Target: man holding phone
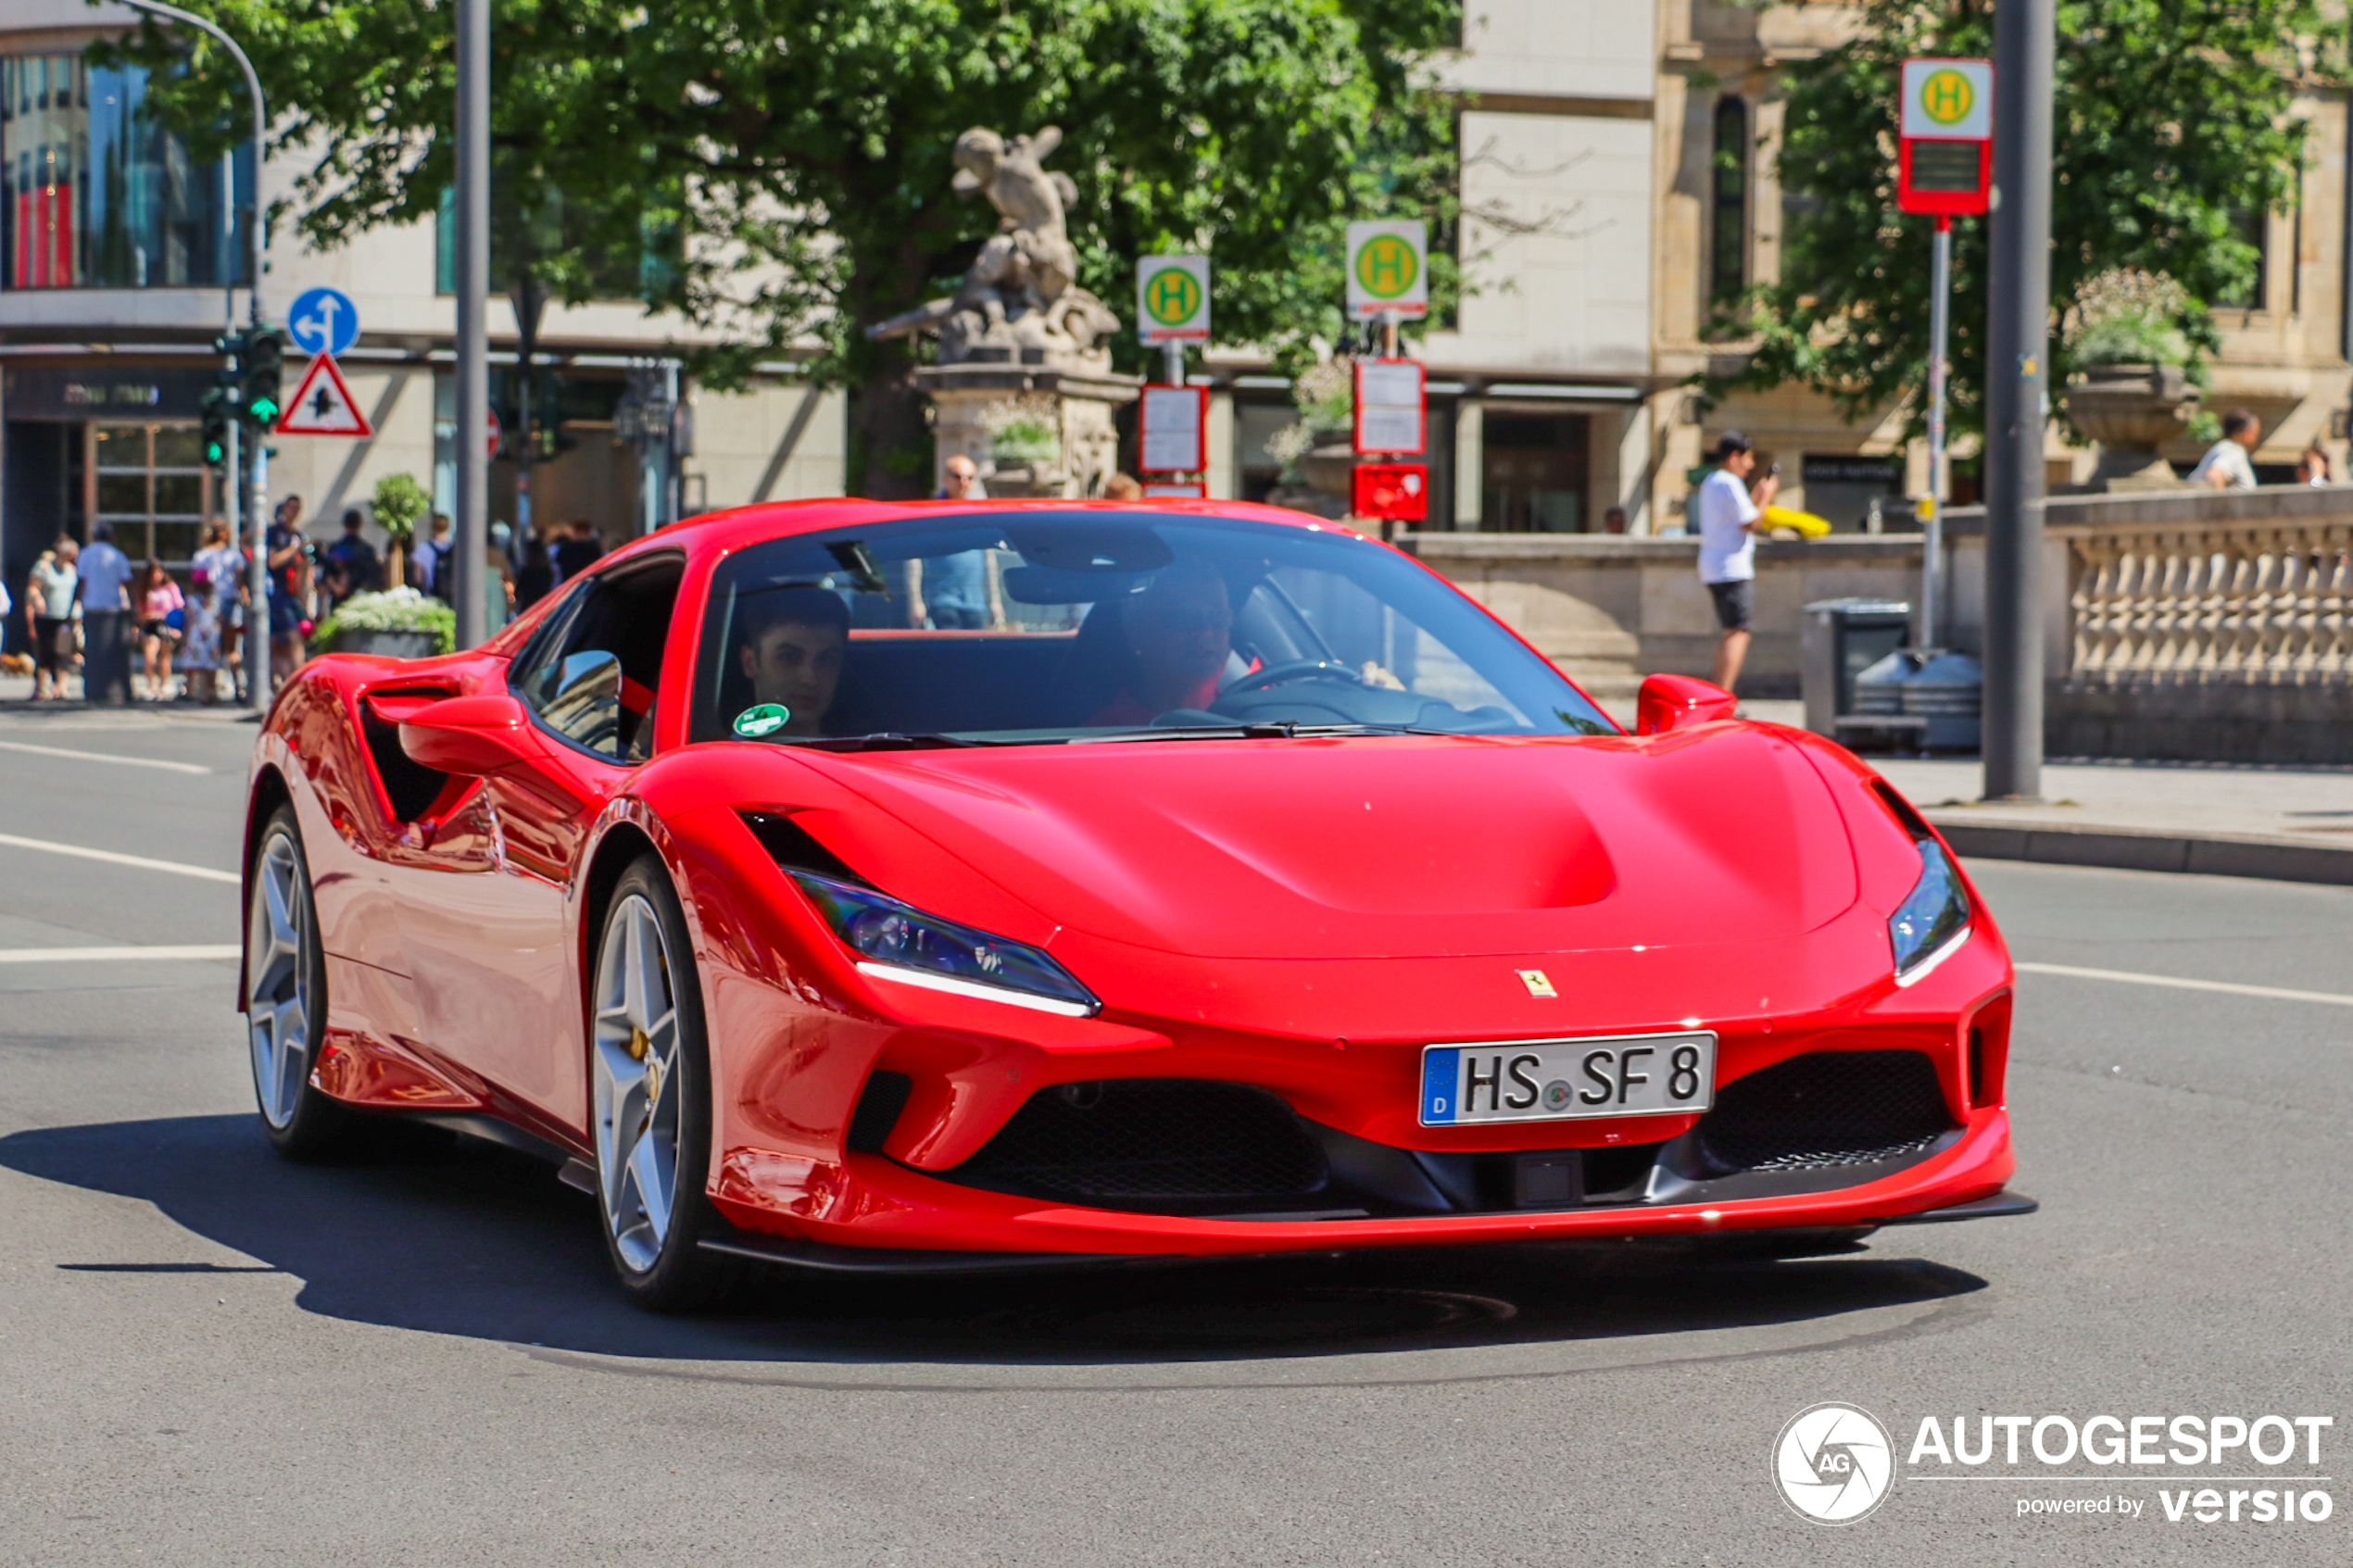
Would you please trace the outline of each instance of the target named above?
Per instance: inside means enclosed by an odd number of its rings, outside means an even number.
[[[1715,603],[1721,633],[1714,667],[1714,682],[1729,691],[1734,689],[1751,640],[1755,533],[1765,508],[1769,506],[1779,488],[1778,467],[1752,480],[1757,463],[1750,441],[1735,430],[1720,435],[1712,453],[1718,467],[1703,481],[1692,505],[1700,535],[1699,571]]]

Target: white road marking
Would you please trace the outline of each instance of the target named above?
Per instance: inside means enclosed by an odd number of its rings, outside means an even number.
[[[236,945],[197,945],[194,946],[141,946],[0,949],[0,964],[120,960],[233,960],[241,957],[241,949]]]
[[[0,845],[4,845],[234,884],[243,881],[238,873],[177,862],[0,834]]]
[[[75,759],[105,762],[197,775],[209,775],[215,771],[203,766],[180,762],[57,747],[29,743],[0,741],[0,749]]]
[[[2101,969],[2033,962],[2015,962],[2015,970],[2025,972],[2280,999],[2353,1007],[2353,996]]]

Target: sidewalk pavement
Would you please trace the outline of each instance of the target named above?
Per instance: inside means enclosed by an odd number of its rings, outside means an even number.
[[[2045,800],[2034,805],[1983,803],[1982,764],[1978,759],[1917,759],[1874,756],[1867,759],[1904,793],[1963,856],[2126,869],[2230,875],[2353,885],[2353,770],[2086,759],[2045,763],[2042,773]],[[1803,714],[1796,703],[1756,702],[1743,705],[1746,717],[1795,724]]]

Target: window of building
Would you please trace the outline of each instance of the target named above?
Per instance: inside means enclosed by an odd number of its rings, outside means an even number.
[[[221,162],[193,162],[182,141],[156,125],[144,111],[148,72],[136,68],[94,68],[73,54],[0,57],[0,285],[10,289],[208,287],[244,282],[242,226],[224,232]],[[237,180],[249,189],[250,153],[237,158]]]
[[[1709,295],[1717,305],[1730,305],[1747,286],[1748,201],[1751,154],[1748,107],[1737,94],[1720,98],[1715,111],[1710,184],[1711,214],[1709,235]]]
[[[678,229],[648,222],[635,245],[598,244],[585,213],[567,208],[560,194],[551,196],[538,221],[526,224],[505,203],[500,181],[494,170],[490,268],[494,289],[502,288],[512,274],[517,249],[528,244],[539,254],[562,254],[587,270],[594,297],[619,300],[653,300],[674,284],[682,261],[682,242]],[[436,293],[447,296],[456,292],[456,232],[455,188],[444,189],[435,216]]]
[[[2231,220],[2233,235],[2255,249],[2252,276],[2245,288],[2230,290],[2218,296],[2215,303],[2218,307],[2244,310],[2259,310],[2267,307],[2270,265],[2268,250],[2269,227],[2268,211],[2259,208],[2233,210]]]
[[[1590,528],[1586,510],[1589,472],[1589,420],[1585,415],[1511,413],[1490,410],[1484,420],[1481,523],[1485,531],[1578,533]]]
[[[212,475],[203,463],[200,428],[191,423],[94,423],[88,426],[90,496],[87,512],[93,522],[108,524],[115,545],[135,562],[156,558],[169,567],[182,568],[195,557],[211,504]]]

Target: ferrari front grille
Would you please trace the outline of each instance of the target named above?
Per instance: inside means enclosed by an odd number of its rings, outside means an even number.
[[[1295,1198],[1324,1187],[1328,1173],[1321,1148],[1282,1099],[1267,1091],[1244,1085],[1186,1079],[1120,1079],[1065,1085],[1038,1091],[976,1155],[943,1175],[963,1185],[1064,1201],[1137,1209]]]
[[[1918,1050],[1818,1051],[1790,1059],[1729,1084],[1693,1130],[1701,1149],[1717,1171],[1795,1171],[1867,1164],[1923,1152],[1954,1125],[1932,1062]]]

